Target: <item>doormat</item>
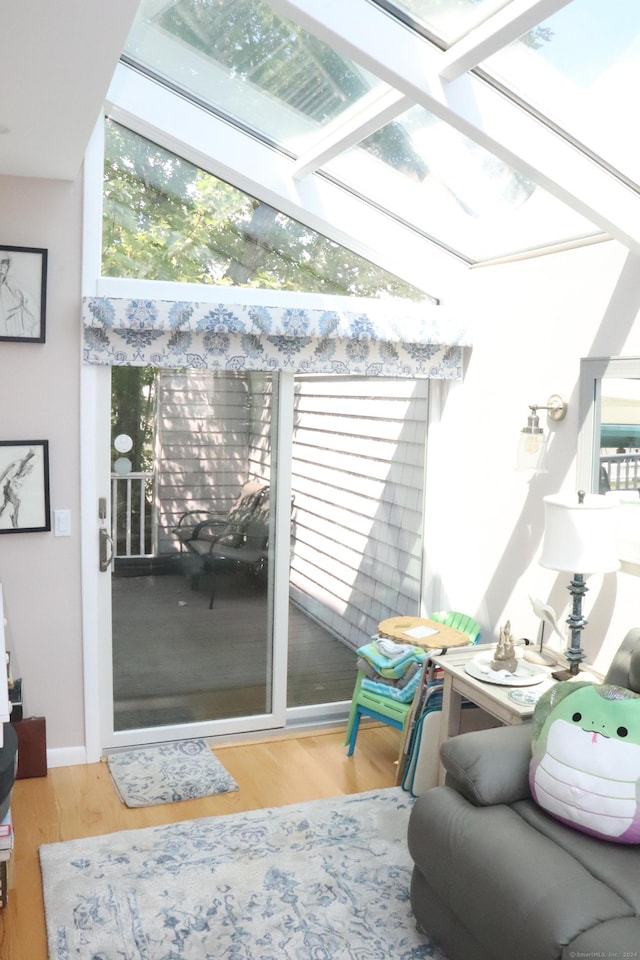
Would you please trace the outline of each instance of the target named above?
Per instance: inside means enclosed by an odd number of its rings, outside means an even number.
[[[238,790],[237,783],[212,752],[205,740],[199,739],[163,743],[110,754],[107,759],[109,770],[119,796],[128,808],[182,801]]]

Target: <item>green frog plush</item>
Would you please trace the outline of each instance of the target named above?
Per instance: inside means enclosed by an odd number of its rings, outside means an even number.
[[[565,681],[554,686],[541,697],[536,706],[533,721],[533,753],[530,769],[530,789],[537,804],[558,819],[582,831],[603,839],[623,843],[640,843],[640,695],[617,685]]]

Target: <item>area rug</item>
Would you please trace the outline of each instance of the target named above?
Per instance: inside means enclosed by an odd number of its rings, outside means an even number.
[[[110,754],[106,760],[115,786],[123,802],[129,807],[138,807],[198,798],[238,790],[237,783],[211,751],[204,739],[169,742]]]
[[[422,960],[447,958],[416,926],[409,904],[411,865],[406,839],[408,817],[413,800],[397,786],[389,789],[245,813],[206,818],[40,846],[49,960],[223,960]]]

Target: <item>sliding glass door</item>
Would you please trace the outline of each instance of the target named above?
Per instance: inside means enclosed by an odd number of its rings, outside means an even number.
[[[291,722],[345,715],[355,679],[357,651],[386,616],[420,612],[423,486],[428,389],[425,381],[347,377],[310,377],[254,372],[113,368],[110,413],[110,530],[114,560],[108,568],[111,598],[108,670],[110,674],[112,741],[125,743],[273,728]]]
[[[276,546],[272,507],[276,495],[275,414],[274,385],[271,376],[114,367],[112,381],[111,426],[111,524],[114,557],[111,571],[113,732],[139,731],[141,741],[169,730],[239,718],[252,718],[252,724],[273,725],[273,561]],[[236,506],[247,489],[240,511]]]

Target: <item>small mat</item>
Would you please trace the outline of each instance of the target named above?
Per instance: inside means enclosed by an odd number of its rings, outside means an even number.
[[[181,801],[234,791],[238,789],[237,783],[211,751],[205,739],[169,742],[115,753],[108,756],[107,762],[115,786],[123,802],[129,807],[137,807]]]

